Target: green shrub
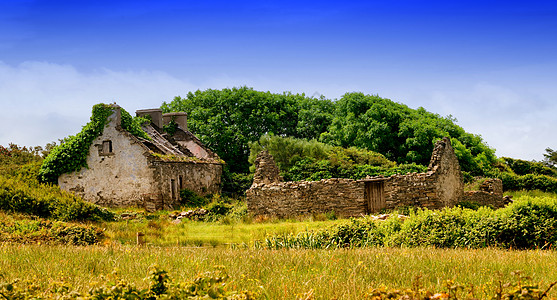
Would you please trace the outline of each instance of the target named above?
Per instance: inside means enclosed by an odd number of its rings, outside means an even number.
[[[39,243],[73,245],[91,245],[99,243],[104,237],[103,230],[95,226],[79,224],[74,224],[58,221],[53,221],[41,219],[30,219],[22,217],[15,217],[11,215],[3,214],[0,223],[0,242],[10,242],[22,244],[25,243]]]
[[[208,211],[210,215],[217,216],[222,216],[226,215],[232,210],[233,206],[230,204],[223,201],[214,201],[212,202],[206,206],[206,210]]]
[[[71,193],[65,192],[58,187],[53,185],[28,182],[12,178],[6,178],[0,174],[0,210],[11,212],[16,212],[64,221],[79,221],[90,220],[95,221],[102,220],[109,221],[114,219],[114,214],[105,209],[91,203],[87,202]]]
[[[207,204],[209,200],[207,198],[199,196],[197,193],[191,190],[187,189],[184,189],[180,190],[180,204],[186,207],[201,207]]]
[[[234,173],[229,171],[225,165],[222,176],[222,193],[229,196],[234,197],[240,197],[245,195],[245,191],[250,188],[253,182],[253,174]]]
[[[374,246],[378,245],[411,247],[424,246],[431,246],[443,248],[461,247],[466,248],[497,247],[525,249],[534,248],[552,248],[557,242],[557,199],[548,197],[542,198],[532,198],[526,197],[504,208],[496,210],[486,207],[481,207],[475,210],[459,207],[447,208],[440,210],[419,209],[410,211],[410,215],[404,220],[394,217],[389,218],[385,221],[376,221],[371,218],[352,219],[349,223],[337,225],[317,232],[303,232],[296,235],[280,235],[267,238],[267,248],[328,248]]]
[[[546,175],[554,177],[557,177],[557,169],[545,165],[541,162],[529,161],[517,159],[506,157],[501,158],[504,162],[512,171],[518,175],[525,175],[529,174],[540,175]]]
[[[522,175],[522,176],[506,172],[491,174],[491,176],[501,179],[503,183],[504,190],[539,190],[547,192],[557,193],[557,178],[551,176],[545,175],[538,175],[532,174]]]

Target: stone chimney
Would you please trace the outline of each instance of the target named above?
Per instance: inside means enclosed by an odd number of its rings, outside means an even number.
[[[175,112],[171,113],[167,113],[163,114],[162,118],[163,122],[163,126],[168,124],[173,120],[177,123],[180,128],[184,130],[187,130],[187,113],[183,112]]]
[[[141,117],[147,117],[151,119],[151,123],[157,127],[159,129],[163,128],[163,123],[162,110],[157,108],[153,109],[149,109],[137,110],[136,112],[136,116]]]

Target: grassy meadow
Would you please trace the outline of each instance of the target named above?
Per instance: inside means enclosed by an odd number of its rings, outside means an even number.
[[[228,288],[233,289],[246,289],[260,291],[271,299],[291,299],[304,298],[311,294],[317,299],[358,299],[371,289],[382,286],[397,288],[410,288],[417,282],[426,289],[437,291],[447,291],[446,280],[452,280],[463,285],[468,290],[473,286],[474,297],[484,299],[488,298],[484,291],[492,294],[497,283],[515,282],[518,278],[513,272],[520,269],[522,275],[532,277],[532,281],[544,288],[557,279],[557,251],[519,251],[492,249],[467,250],[463,249],[405,248],[370,248],[343,250],[278,250],[232,249],[221,247],[206,247],[100,246],[81,247],[24,245],[1,245],[0,250],[0,268],[3,279],[17,278],[32,281],[43,288],[55,281],[63,281],[82,289],[98,284],[101,277],[116,271],[126,280],[140,286],[148,284],[144,281],[149,266],[156,264],[166,271],[175,279],[192,278],[197,274],[207,271],[218,265],[224,266],[231,278]],[[557,291],[552,291],[549,296],[557,298]]]
[[[252,218],[246,215],[233,217],[229,215],[209,221],[196,221],[184,219],[178,223],[169,218],[169,210],[150,214],[138,209],[113,210],[120,217],[123,213],[136,216],[129,219],[118,218],[114,221],[92,221],[87,223],[103,229],[106,238],[94,246],[72,246],[28,241],[24,243],[0,243],[0,295],[5,285],[17,279],[21,282],[30,282],[42,290],[63,286],[83,293],[119,276],[123,280],[140,288],[148,288],[149,282],[145,280],[150,267],[156,265],[167,271],[172,279],[181,282],[191,280],[222,265],[230,276],[225,288],[231,291],[247,290],[258,292],[263,299],[363,299],[375,288],[409,290],[423,289],[434,292],[445,292],[456,289],[460,291],[460,299],[497,299],[497,289],[512,290],[516,285],[527,286],[531,283],[538,284],[542,292],[557,280],[557,252],[553,250],[520,250],[489,248],[482,249],[418,247],[373,247],[320,250],[289,249],[269,250],[262,244],[266,237],[322,229],[351,222],[346,219],[331,220],[330,216],[324,214],[285,220],[279,219]],[[514,192],[514,198],[555,198],[555,194],[536,192]],[[145,232],[146,243],[140,246],[136,245],[136,232]],[[549,299],[557,299],[557,288],[552,288],[548,294]],[[26,219],[22,214],[7,215],[3,218]],[[19,225],[12,229],[24,232],[24,228]]]

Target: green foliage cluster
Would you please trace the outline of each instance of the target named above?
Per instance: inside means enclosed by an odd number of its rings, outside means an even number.
[[[104,104],[98,104],[93,106],[91,119],[89,123],[83,127],[81,132],[74,136],[70,136],[66,142],[53,149],[50,153],[44,160],[39,173],[41,181],[47,183],[57,183],[58,178],[61,174],[76,171],[87,166],[86,161],[90,146],[95,138],[102,134],[105,125],[108,117],[112,114],[112,110],[111,106]]]
[[[57,186],[40,183],[29,178],[23,180],[19,177],[10,178],[0,175],[0,210],[8,212],[14,212],[23,213],[40,217],[56,219],[61,221],[108,220],[113,220],[115,216],[111,212],[94,204],[87,202],[76,196],[62,190]],[[23,173],[28,172],[37,173],[38,164],[34,164],[35,167],[23,170]],[[27,175],[21,175],[25,178]]]
[[[120,107],[121,117],[121,127],[135,136],[143,138],[151,141],[151,138],[141,127],[142,124],[150,122],[148,118],[142,117],[133,117],[124,109]]]
[[[173,118],[169,123],[163,126],[163,130],[172,136],[177,130],[178,129],[178,125]]]
[[[248,160],[249,150],[248,142],[255,142],[265,133],[311,139],[318,137],[320,133],[325,131],[330,122],[333,105],[332,101],[323,99],[311,98],[301,94],[260,92],[246,87],[228,89],[197,91],[193,93],[189,92],[185,98],[176,97],[169,103],[164,102],[161,107],[164,112],[176,112],[180,111],[188,113],[188,128],[193,132],[211,149],[217,153],[228,165],[231,172],[247,173],[249,168]]]
[[[557,177],[545,175],[525,174],[527,175],[517,175],[513,173],[507,172],[497,172],[490,175],[492,177],[501,179],[503,183],[504,190],[511,190],[515,191],[524,190],[538,190],[542,191],[547,192],[557,193]]]
[[[515,159],[507,157],[502,157],[501,160],[504,161],[505,165],[509,167],[516,175],[525,175],[529,174],[540,175],[546,175],[550,176],[557,177],[557,168],[549,167],[542,162],[528,161],[519,159]]]
[[[169,103],[164,102],[161,108],[166,112],[184,111],[188,113],[190,129],[206,144],[228,163],[231,172],[248,173],[249,142],[257,142],[264,134],[271,134],[319,141],[346,148],[356,147],[384,154],[387,159],[404,164],[415,164],[428,165],[434,142],[446,135],[452,138],[454,148],[463,170],[475,175],[482,175],[487,171],[491,170],[496,162],[494,151],[479,136],[468,133],[455,123],[455,119],[451,117],[443,117],[429,112],[422,108],[414,109],[381,97],[359,93],[348,93],[335,101],[319,98],[306,97],[303,93],[294,95],[289,93],[277,94],[255,91],[251,88],[243,87],[230,89],[197,91],[189,94],[185,98],[177,97]]]
[[[557,166],[557,151],[554,150],[548,147],[547,149],[546,147],[546,152],[544,155],[544,159],[543,163],[546,165],[550,167],[556,168]]]
[[[318,141],[268,135],[263,135],[257,143],[250,143],[250,163],[254,163],[257,155],[261,150],[266,149],[274,157],[283,177],[286,181],[317,180],[331,178],[343,178],[360,179],[369,176],[389,176],[395,174],[404,174],[410,172],[425,172],[427,167],[415,164],[403,164],[399,165],[387,159],[381,154],[368,150],[354,147],[344,148],[337,146],[332,146]]]
[[[278,235],[266,239],[266,246],[271,249],[290,248],[333,248],[375,246],[399,246],[406,247],[429,246],[444,248],[462,247],[467,248],[497,247],[521,249],[536,248],[541,249],[552,248],[557,242],[557,199],[549,197],[539,198],[525,198],[502,209],[495,210],[485,207],[474,210],[457,207],[435,211],[424,209],[415,210],[405,219],[392,217],[384,221],[377,221],[369,217],[357,219],[351,219],[350,223],[337,225],[325,230],[313,232],[303,232],[296,235]]]
[[[44,160],[41,168],[39,174],[41,182],[56,184],[59,176],[62,174],[80,170],[82,168],[87,166],[87,157],[90,147],[95,139],[102,134],[108,118],[114,111],[114,106],[100,103],[93,106],[90,122],[85,125],[80,133],[69,137],[60,145],[51,150],[49,154]],[[120,107],[121,115],[121,126],[133,135],[147,139],[151,139],[141,128],[141,124],[147,120],[143,118],[134,118],[126,111]]]
[[[18,172],[19,168],[24,165],[38,162],[42,162],[41,156],[35,151],[26,147],[22,147],[12,143],[5,147],[0,144],[0,173],[6,175],[11,176]]]
[[[104,233],[102,229],[91,225],[74,224],[58,221],[54,221],[42,219],[15,218],[11,215],[1,213],[0,223],[0,242],[16,243],[21,244],[35,243],[48,244],[81,245],[90,245],[99,243],[104,237]]]
[[[284,179],[288,181],[299,181],[301,180],[314,181],[331,178],[340,178],[361,179],[367,176],[390,176],[396,174],[402,174],[427,171],[427,167],[415,164],[403,164],[392,167],[377,166],[362,164],[344,164],[337,165],[328,160],[323,160],[317,161],[310,158],[298,160],[296,164],[283,174]]]
[[[240,197],[245,195],[245,191],[250,188],[253,182],[253,178],[254,174],[236,173],[230,172],[230,171],[227,165],[224,165],[223,171],[221,179],[222,181],[221,185],[223,194],[232,197]]]
[[[484,174],[484,170],[491,169],[496,160],[493,149],[489,148],[482,140],[480,136],[467,133],[459,126],[455,124],[456,120],[450,116],[444,117],[428,112],[423,108],[411,109],[405,105],[377,96],[360,93],[348,93],[336,102],[333,120],[326,133],[322,133],[321,140],[326,142],[344,147],[354,146],[367,149],[384,154],[388,159],[401,163],[415,163],[423,165],[428,165],[434,142],[445,136],[451,137],[453,147],[463,170],[478,175]]]
[[[143,299],[147,300],[164,299],[238,299],[251,300],[260,298],[260,293],[253,291],[240,291],[230,290],[228,281],[230,277],[222,266],[218,266],[212,271],[203,273],[190,280],[173,280],[165,270],[152,266],[149,270],[148,276],[144,279],[149,280],[149,287],[142,289],[126,281],[116,272],[100,279],[103,283],[91,286],[87,292],[80,292],[66,282],[56,282],[44,290],[36,286],[31,282],[21,282],[17,280],[0,283],[0,299],[82,299],[86,300],[117,299]]]
[[[197,193],[191,190],[187,189],[183,189],[181,190],[180,191],[180,205],[187,207],[201,207],[205,205],[209,202],[209,199],[204,197],[199,196]]]

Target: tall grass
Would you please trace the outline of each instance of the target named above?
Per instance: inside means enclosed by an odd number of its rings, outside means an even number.
[[[173,278],[191,278],[200,273],[211,269],[216,265],[223,265],[233,279],[228,286],[234,290],[262,290],[273,299],[293,299],[312,293],[318,299],[359,299],[372,288],[384,285],[388,287],[407,288],[420,276],[420,282],[425,288],[438,291],[446,290],[445,279],[454,280],[459,283],[475,285],[478,293],[492,283],[513,281],[512,272],[521,270],[523,275],[530,276],[544,288],[557,279],[557,252],[536,250],[526,251],[513,251],[494,249],[479,249],[475,250],[420,248],[371,248],[344,250],[256,250],[252,249],[238,250],[222,248],[152,247],[110,246],[81,247],[10,245],[0,245],[0,272],[6,281],[16,278],[32,280],[41,287],[62,279],[77,287],[85,287],[95,283],[100,277],[116,270],[128,281],[140,287],[146,287],[148,283],[144,280],[148,267],[154,264],[168,271]],[[557,297],[556,291],[552,291],[549,296]]]
[[[329,227],[345,220],[337,221],[328,220],[318,221],[311,219],[305,219],[301,221],[291,220],[281,220],[273,219],[262,222],[254,221],[250,219],[241,220],[225,217],[218,222],[193,221],[183,218],[181,222],[176,224],[164,214],[159,214],[153,219],[140,218],[125,221],[101,223],[108,238],[116,242],[124,244],[134,244],[136,240],[136,232],[144,233],[148,244],[159,246],[220,246],[232,244],[240,245],[244,244],[253,245],[254,241],[262,241],[269,236],[279,234],[294,234],[304,231]]]

